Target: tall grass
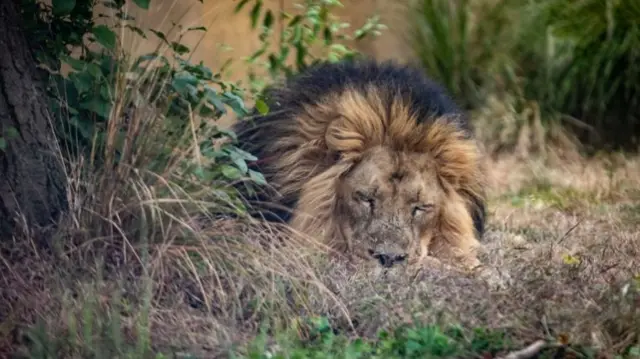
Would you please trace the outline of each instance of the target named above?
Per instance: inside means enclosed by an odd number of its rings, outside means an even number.
[[[477,110],[487,106],[494,97],[512,107],[516,115],[532,111],[538,112],[544,131],[554,132],[560,124],[563,130],[578,137],[584,145],[593,145],[617,148],[636,148],[640,131],[640,73],[638,69],[640,30],[639,3],[634,1],[594,0],[565,1],[555,0],[517,1],[513,0],[461,0],[452,2],[441,0],[418,0],[413,20],[415,32],[412,38],[417,57],[427,72],[440,81],[468,108]]]
[[[69,186],[68,192],[72,207],[53,238],[45,239],[54,252],[44,251],[27,237],[13,251],[28,252],[24,263],[11,265],[20,275],[13,280],[20,281],[37,274],[59,284],[45,286],[51,300],[40,308],[28,299],[30,288],[23,292],[24,307],[43,311],[43,321],[27,338],[30,357],[116,357],[147,358],[160,349],[152,347],[152,327],[158,329],[166,319],[163,315],[179,300],[187,301],[194,310],[210,313],[213,323],[240,332],[244,323],[268,319],[275,328],[285,324],[300,311],[310,311],[308,287],[324,288],[307,263],[314,249],[321,250],[313,241],[287,236],[287,232],[244,216],[246,210],[228,186],[233,179],[224,176],[236,168],[219,159],[230,147],[218,144],[217,157],[208,154],[216,149],[207,146],[219,132],[214,121],[207,122],[193,110],[187,112],[185,125],[176,127],[168,118],[175,103],[170,101],[156,101],[158,93],[175,93],[171,88],[178,87],[183,71],[167,74],[163,66],[141,68],[123,61],[113,75],[116,102],[109,112],[104,131],[95,137],[87,151],[76,151],[74,156],[67,156]],[[224,338],[223,331],[215,331],[217,345],[229,345],[230,338]],[[220,219],[220,214],[233,214],[233,220]],[[277,245],[285,237],[289,246]],[[187,319],[171,318],[186,323]]]

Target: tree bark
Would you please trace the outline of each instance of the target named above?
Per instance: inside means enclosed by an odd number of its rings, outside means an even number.
[[[44,88],[44,82],[37,67],[22,26],[18,1],[14,0],[0,0],[0,135],[5,145],[0,150],[0,240],[10,239],[16,228],[17,221],[25,221],[27,226],[44,226],[55,223],[61,213],[67,208],[66,191],[66,180],[60,155],[56,148],[52,122]]]

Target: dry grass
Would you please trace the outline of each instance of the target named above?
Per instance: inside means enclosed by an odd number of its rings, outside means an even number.
[[[103,319],[105,328],[95,327],[97,339],[113,324],[115,314],[120,313],[123,330],[131,340],[139,340],[141,322],[147,313],[153,329],[151,335],[154,343],[168,343],[177,340],[176,344],[215,347],[222,343],[229,343],[255,331],[257,323],[267,317],[276,324],[284,324],[300,310],[309,310],[310,300],[304,289],[311,287],[325,299],[331,300],[332,295],[323,291],[323,287],[310,262],[314,252],[321,250],[315,244],[274,232],[275,228],[250,220],[238,220],[229,226],[229,221],[195,217],[191,211],[195,201],[177,196],[169,198],[153,198],[150,194],[158,190],[152,187],[138,188],[136,192],[150,196],[127,196],[131,189],[124,185],[114,190],[110,203],[93,203],[66,218],[57,233],[45,235],[40,242],[27,233],[3,250],[2,303],[0,311],[7,334],[18,335],[18,325],[42,320],[49,333],[74,332],[71,322],[84,323],[87,319],[85,310],[97,321]],[[72,344],[61,349],[61,354],[83,356]],[[277,244],[277,235],[292,245],[284,247]],[[209,203],[211,208],[221,204]],[[206,213],[207,207],[197,209]]]
[[[344,261],[315,255],[322,251],[311,243],[289,238],[289,246],[276,246],[274,229],[249,220],[243,222],[240,239],[233,239],[237,224],[218,220],[184,223],[192,214],[184,208],[167,210],[147,187],[147,195],[125,201],[126,186],[113,194],[113,203],[123,202],[93,216],[110,218],[111,225],[93,223],[93,229],[69,222],[51,239],[51,251],[32,241],[16,242],[2,253],[2,331],[5,345],[15,344],[21,325],[41,319],[51,334],[73,329],[71,317],[82,323],[83,311],[91,308],[108,323],[114,320],[110,310],[119,309],[125,340],[139,338],[145,305],[149,308],[150,337],[153,348],[180,350],[207,357],[223,354],[233,343],[245,343],[254,336],[263,320],[288,327],[308,315],[326,314],[334,319],[337,327],[370,337],[378,330],[414,320],[443,323],[458,322],[469,327],[507,328],[516,340],[524,344],[545,336],[567,335],[570,341],[595,347],[606,353],[618,351],[639,339],[638,291],[623,291],[624,284],[640,272],[640,193],[640,161],[636,159],[618,160],[616,167],[603,159],[550,165],[538,160],[520,160],[510,156],[492,161],[493,179],[490,225],[486,238],[485,260],[509,274],[513,281],[509,290],[492,292],[479,281],[436,269],[425,273],[421,280],[410,283],[401,273],[380,273],[359,265],[348,267]],[[143,225],[130,225],[126,216],[114,216],[121,208],[151,202],[156,218]],[[151,256],[141,259],[134,244],[149,243]],[[71,219],[88,218],[90,210],[78,210]],[[77,349],[70,345],[60,351],[81,356]],[[146,230],[148,241],[138,238]],[[144,218],[140,210],[134,218]]]

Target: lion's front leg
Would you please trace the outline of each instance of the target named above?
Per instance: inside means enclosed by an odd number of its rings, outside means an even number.
[[[424,233],[420,236],[420,240],[416,243],[412,249],[412,254],[409,261],[409,267],[413,272],[417,273],[422,271],[441,270],[453,272],[461,270],[440,259],[445,259],[436,255],[431,251],[433,244],[437,239],[434,231],[426,233]]]
[[[429,253],[433,256],[450,263],[460,269],[484,280],[491,286],[501,288],[506,285],[506,281],[495,268],[486,265],[479,260],[478,255],[478,250],[481,245],[477,239],[472,217],[461,198],[457,195],[453,195],[443,208],[440,217],[439,230],[429,243]]]
[[[435,256],[449,261],[465,270],[472,270],[482,265],[477,256],[477,250],[481,245],[476,237],[475,228],[471,214],[468,209],[464,200],[458,193],[452,190],[440,211],[436,230],[433,237],[429,242],[429,252]]]
[[[477,247],[469,244],[473,244],[480,245],[474,238],[461,238],[452,237],[456,234],[449,233],[449,235],[443,234],[435,238],[431,241],[428,249],[429,257],[433,257],[446,262],[466,272],[473,272],[484,267],[478,258],[476,252]]]
[[[443,261],[452,266],[449,268],[469,274],[485,282],[493,289],[504,289],[508,282],[509,278],[505,276],[496,269],[481,262],[477,255],[477,247],[455,246],[451,246],[452,243],[445,240],[433,241],[431,248],[431,254],[428,258],[433,258],[433,260],[428,259],[424,262]],[[471,239],[467,239],[468,242],[474,241]],[[429,264],[430,267],[435,264]]]

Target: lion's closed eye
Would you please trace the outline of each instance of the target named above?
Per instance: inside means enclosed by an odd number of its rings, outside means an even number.
[[[413,207],[412,212],[412,216],[416,216],[432,212],[434,208],[434,204],[421,204]]]
[[[375,197],[367,192],[362,190],[358,190],[354,192],[354,199],[357,201],[367,205],[368,206],[373,207],[373,206],[375,202]]]

